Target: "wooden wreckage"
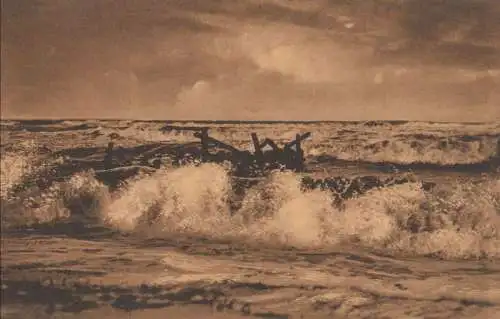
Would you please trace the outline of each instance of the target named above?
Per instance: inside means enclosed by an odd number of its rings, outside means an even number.
[[[303,151],[301,147],[302,142],[311,136],[310,132],[303,134],[297,134],[295,139],[287,143],[281,149],[272,139],[266,138],[260,142],[256,132],[251,133],[251,137],[254,149],[253,153],[246,150],[241,150],[229,144],[210,136],[209,135],[209,127],[174,126],[168,125],[160,129],[164,132],[174,131],[193,131],[193,137],[200,139],[200,144],[199,161],[220,163],[227,161],[231,163],[234,169],[233,173],[235,176],[244,177],[259,176],[270,170],[279,168],[291,170],[298,172],[304,171],[305,167]],[[211,149],[220,150],[214,154]],[[267,146],[271,149],[266,150]]]
[[[311,132],[295,135],[295,139],[287,142],[281,147],[273,140],[269,138],[260,139],[254,131],[250,135],[254,151],[241,150],[234,146],[210,136],[209,127],[187,126],[178,126],[166,125],[161,130],[162,132],[181,131],[193,131],[193,136],[199,140],[197,153],[192,147],[188,153],[183,146],[179,146],[175,151],[168,154],[174,165],[181,166],[184,162],[211,163],[231,162],[232,166],[232,179],[233,193],[238,203],[243,198],[246,190],[256,185],[264,179],[270,172],[278,170],[286,170],[301,173],[307,173],[304,154],[301,143],[311,137]],[[406,183],[414,181],[405,177],[399,178],[384,178],[373,176],[360,176],[352,178],[336,177],[321,179],[315,179],[305,174],[302,178],[302,188],[307,189],[316,189],[329,190],[339,204],[344,199],[350,198],[374,188]],[[139,166],[116,167],[113,163],[114,143],[110,142],[104,160],[104,170],[97,171],[97,176],[108,184],[113,185],[134,175],[141,171],[154,171],[162,166],[161,161],[158,157],[149,162]],[[423,183],[424,190],[432,187],[433,183]]]

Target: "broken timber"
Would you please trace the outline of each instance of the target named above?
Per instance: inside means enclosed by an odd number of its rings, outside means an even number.
[[[221,157],[210,153],[210,147],[216,147],[231,152],[230,158],[222,158],[230,161],[237,166],[237,171],[244,175],[248,175],[253,167],[261,170],[271,168],[276,168],[283,167],[297,171],[304,171],[304,160],[303,151],[301,147],[301,142],[310,137],[312,133],[296,134],[296,139],[286,143],[282,150],[273,140],[267,138],[260,142],[256,133],[252,131],[251,136],[254,148],[254,153],[247,151],[243,151],[231,145],[209,136],[208,131],[209,127],[185,126],[173,126],[167,125],[160,130],[165,131],[177,130],[182,131],[194,131],[193,136],[200,139],[201,144],[200,159],[202,162],[215,161],[221,160]],[[269,145],[273,150],[265,153],[263,149]]]

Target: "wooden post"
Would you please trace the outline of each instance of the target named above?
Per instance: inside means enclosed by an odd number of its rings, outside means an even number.
[[[301,140],[302,138],[300,134],[296,134],[296,148],[295,163],[295,167],[298,171],[302,171],[304,167],[304,163],[303,152],[301,148]]]
[[[500,173],[500,139],[498,139],[497,142],[496,152],[491,160],[492,168],[492,170],[497,172]]]
[[[113,162],[112,164],[113,156],[113,152],[114,144],[112,141],[108,143],[108,146],[106,150],[106,154],[104,158],[104,169],[107,170],[113,168]]]
[[[201,142],[201,158],[200,158],[202,162],[206,162],[208,160],[209,150],[208,132],[208,128],[203,128],[202,127],[200,136]]]
[[[259,164],[261,164],[263,160],[263,155],[259,140],[256,133],[251,133],[251,135],[255,152],[254,151],[255,157],[256,159]]]
[[[496,153],[496,157],[500,158],[500,137],[497,141]]]

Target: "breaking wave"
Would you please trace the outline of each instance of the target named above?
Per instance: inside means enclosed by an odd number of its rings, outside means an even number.
[[[301,248],[325,248],[355,245],[394,255],[424,255],[442,258],[500,258],[500,179],[487,178],[477,183],[461,183],[439,186],[430,191],[423,190],[417,182],[378,188],[344,202],[342,207],[335,205],[331,194],[323,190],[303,190],[299,175],[289,172],[276,172],[247,190],[237,210],[232,209],[231,202],[235,194],[227,168],[213,163],[176,168],[162,168],[151,174],[142,174],[130,179],[114,192],[97,180],[92,171],[78,173],[63,181],[57,181],[45,188],[33,187],[2,197],[2,226],[10,228],[74,222],[86,225],[100,225],[126,233],[134,233],[139,236],[160,237],[181,234],[217,239],[227,239]],[[14,173],[5,178],[2,172],[2,184],[12,188],[16,181],[22,180],[22,173]]]
[[[0,171],[0,198],[3,199],[7,198],[14,190],[15,186],[23,185],[26,181],[23,179],[30,178],[36,178],[36,175],[42,166],[39,158],[40,153],[37,144],[32,140],[27,140],[18,144],[7,152],[1,152]]]

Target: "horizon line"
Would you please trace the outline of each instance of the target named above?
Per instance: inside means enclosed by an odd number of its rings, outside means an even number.
[[[38,122],[49,122],[72,121],[123,121],[144,122],[183,123],[199,123],[228,124],[258,124],[277,124],[281,123],[286,124],[308,124],[331,123],[362,123],[377,122],[397,124],[414,123],[430,123],[453,124],[482,124],[495,123],[500,121],[496,120],[487,122],[483,121],[465,121],[461,122],[457,121],[416,120],[405,120],[407,119],[393,120],[374,119],[370,120],[200,120],[178,119],[142,119],[120,118],[40,118],[20,118],[22,117],[4,118],[0,117],[0,121]]]

